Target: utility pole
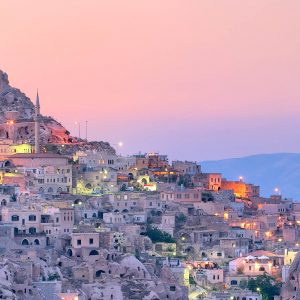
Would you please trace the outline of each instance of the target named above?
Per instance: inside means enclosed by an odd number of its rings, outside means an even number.
[[[88,122],[86,119],[86,141],[88,141],[87,136],[88,138]]]

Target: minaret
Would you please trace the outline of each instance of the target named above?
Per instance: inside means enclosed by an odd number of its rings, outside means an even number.
[[[34,117],[35,125],[35,153],[39,153],[40,151],[40,109],[39,96],[37,91],[36,101],[35,110],[35,119]]]

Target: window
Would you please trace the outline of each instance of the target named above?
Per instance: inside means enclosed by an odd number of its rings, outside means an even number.
[[[59,223],[59,219],[60,218],[56,217],[56,223]]]
[[[237,280],[231,280],[231,285],[237,285],[238,284]]]
[[[78,239],[77,241],[77,245],[81,245],[81,239]]]
[[[170,286],[170,291],[176,291],[176,286]]]
[[[19,221],[19,216],[18,215],[14,215],[11,217],[11,221]]]
[[[30,227],[28,231],[29,234],[36,234],[36,232],[37,232],[35,227]]]
[[[29,221],[36,221],[36,216],[34,215],[29,215]]]
[[[93,238],[90,238],[89,240],[89,244],[93,244]]]

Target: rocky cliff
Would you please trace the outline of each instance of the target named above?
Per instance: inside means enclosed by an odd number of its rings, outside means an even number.
[[[27,142],[34,143],[34,114],[35,110],[34,105],[30,99],[23,92],[9,84],[8,75],[4,72],[0,70],[0,139],[12,140],[16,143]],[[68,130],[60,123],[51,117],[45,116],[41,116],[40,128],[41,142],[43,144],[68,144],[71,149],[73,144],[75,148],[91,149],[115,153],[115,151],[109,144],[104,142],[88,143],[71,136]]]

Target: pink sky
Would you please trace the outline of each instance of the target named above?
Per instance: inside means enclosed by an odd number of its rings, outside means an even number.
[[[37,87],[39,88],[43,114],[50,115],[61,121],[74,134],[78,134],[74,122],[89,120],[89,139],[105,140],[114,143],[124,141],[123,153],[143,151],[157,151],[170,154],[171,158],[199,160],[238,156],[256,153],[281,152],[299,152],[300,74],[300,0],[180,0],[149,0],[107,1],[95,0],[57,0],[47,1],[33,0],[19,1],[0,1],[0,68],[8,73],[11,83],[33,98]]]

